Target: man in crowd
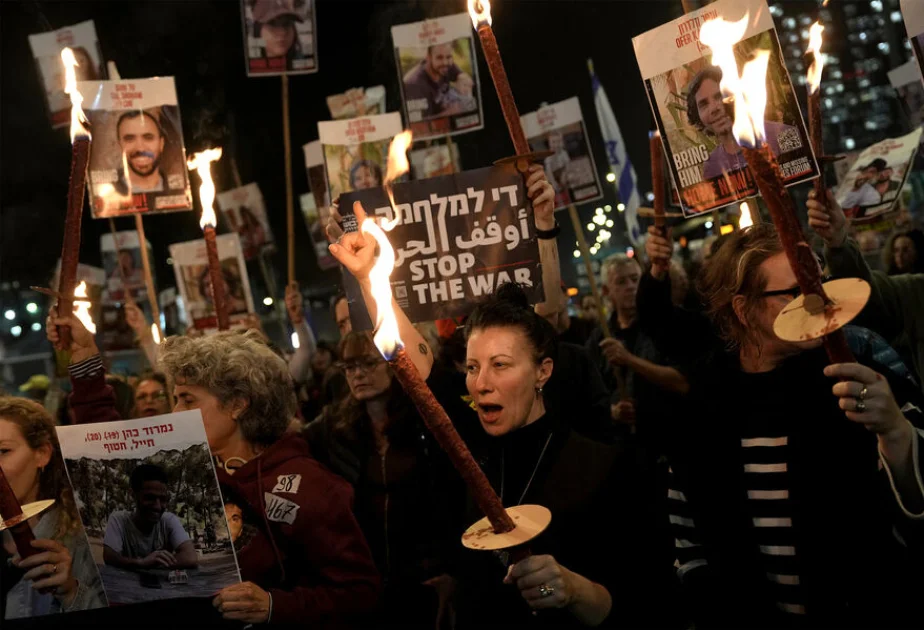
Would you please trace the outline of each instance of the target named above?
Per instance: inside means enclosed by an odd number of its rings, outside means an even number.
[[[109,517],[104,538],[103,558],[107,565],[129,570],[154,569],[188,569],[198,567],[198,555],[190,538],[176,515],[166,510],[169,498],[166,473],[161,467],[151,464],[141,464],[132,471],[130,482],[135,502],[134,511],[122,510],[113,512]]]
[[[471,111],[477,107],[472,94],[474,83],[470,76],[463,72],[454,62],[452,44],[447,42],[428,47],[426,57],[403,77],[403,81],[406,101],[410,112],[417,116],[419,120]]]
[[[156,114],[149,110],[129,110],[120,115],[117,123],[116,132],[120,148],[127,162],[131,193],[158,192],[167,190],[167,182],[164,174],[160,169],[161,160],[165,144],[165,135]]]

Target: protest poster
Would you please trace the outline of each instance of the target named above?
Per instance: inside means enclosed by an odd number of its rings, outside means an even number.
[[[330,219],[330,206],[317,207],[313,193],[301,194],[299,200],[302,213],[315,252],[319,267],[323,270],[336,268],[338,264],[336,260],[330,253],[328,248],[329,244],[325,232],[325,228]]]
[[[900,9],[905,24],[906,30],[918,67],[919,79],[924,80],[921,76],[921,69],[924,68],[924,4],[917,0],[900,0]]]
[[[403,130],[399,113],[389,113],[383,115],[364,117],[338,121],[326,121],[318,123],[319,138],[322,146],[329,199],[333,202],[345,192],[382,186],[389,146],[392,138]]]
[[[401,88],[403,109],[408,126],[418,140],[473,131],[484,127],[480,87],[471,20],[467,12],[413,23],[393,26],[391,30]]]
[[[603,197],[601,184],[588,140],[578,98],[572,98],[542,107],[537,111],[521,116],[522,125],[532,151],[552,151],[552,155],[545,158],[543,164],[546,175],[555,190],[555,210],[565,209],[568,205],[593,201]]]
[[[315,205],[320,208],[331,204],[327,188],[324,151],[321,141],[317,140],[303,145],[303,149],[306,166],[309,189],[315,200]]]
[[[332,119],[337,120],[384,114],[386,107],[386,91],[384,86],[379,85],[368,88],[353,88],[343,93],[328,96],[326,100]]]
[[[904,136],[887,139],[872,145],[860,153],[835,193],[836,198],[853,225],[859,229],[864,225],[868,227],[875,225],[877,230],[891,228],[885,224],[893,220],[900,194],[909,173],[921,140],[922,130],[918,129]]]
[[[148,301],[138,234],[136,230],[103,233],[100,238],[100,246],[106,280],[106,290],[103,297],[104,304],[118,304],[127,301],[127,292],[133,301],[140,304]],[[150,260],[154,257],[150,244],[146,243]]]
[[[257,183],[252,183],[219,193],[216,197],[222,218],[229,230],[239,234],[245,260],[254,260],[264,251],[269,252],[275,251],[274,240],[268,220],[263,197]]]
[[[413,150],[409,152],[409,160],[414,179],[418,180],[432,177],[460,172],[461,168],[458,146],[454,144],[440,144]]]
[[[767,99],[765,118],[766,141],[777,161],[785,184],[789,186],[818,177],[819,171],[796,96],[781,51],[771,15],[765,0],[718,0],[703,8],[635,37],[633,42],[638,63],[670,167],[671,176],[680,193],[684,216],[695,216],[757,194],[757,186],[732,132],[734,117],[733,105],[724,102],[720,89],[721,70],[712,63],[711,51],[699,41],[700,28],[706,21],[717,18],[736,22],[747,16],[747,26],[742,38],[733,48],[740,67],[759,49],[770,53],[766,79]]]
[[[200,411],[195,410],[132,420],[58,427],[57,434],[80,514],[110,605],[120,605],[173,598],[208,597],[241,580],[220,490]],[[143,534],[138,523],[152,527],[153,534]],[[176,560],[162,560],[169,551]]]
[[[373,188],[345,194],[341,200],[341,212],[352,213],[353,201],[360,201],[369,214],[392,220],[396,212],[400,220],[387,235],[397,257],[390,281],[395,299],[413,323],[467,315],[480,297],[490,294],[501,284],[512,281],[525,284],[533,302],[542,300],[540,264],[531,203],[526,195],[523,179],[511,163],[422,180],[394,185],[395,208],[393,212],[385,188]],[[347,283],[346,288],[349,302],[363,304],[361,296],[350,295],[351,287]],[[354,319],[354,329],[362,329]]]
[[[205,241],[202,239],[172,244],[169,248],[177,283],[189,325],[200,330],[217,329],[217,320],[212,300],[211,283]],[[233,233],[217,235],[217,249],[225,286],[225,296],[231,325],[243,325],[248,314],[254,312],[253,300],[239,235]]]
[[[105,77],[104,63],[93,20],[89,20],[53,31],[29,35],[29,42],[45,91],[46,103],[53,128],[70,127],[71,107],[70,97],[64,92],[65,82],[65,69],[61,59],[61,51],[67,47],[71,48],[78,64],[75,70],[77,81],[95,81]]]
[[[284,74],[293,75],[314,73],[318,71],[317,54],[316,19],[312,0],[241,0],[246,71],[249,78]]]
[[[78,82],[78,89],[84,98],[83,108],[89,120],[93,135],[88,171],[88,186],[92,216],[97,219],[131,214],[169,212],[192,209],[192,195],[187,173],[185,147],[173,76],[125,81]]]
[[[891,84],[896,91],[901,106],[907,122],[906,129],[918,129],[924,127],[924,85],[915,60],[910,60],[887,73]],[[924,153],[919,148],[913,170],[919,170],[924,168]]]

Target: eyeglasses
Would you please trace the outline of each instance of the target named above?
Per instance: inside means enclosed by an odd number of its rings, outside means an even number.
[[[135,400],[141,402],[150,400],[153,401],[159,401],[167,399],[167,395],[164,391],[160,391],[150,394],[142,394],[136,395]]]
[[[342,370],[346,373],[357,372],[361,370],[369,372],[384,362],[384,359],[375,357],[365,357],[365,358],[342,361],[338,361],[334,364],[337,368]]]
[[[795,299],[802,294],[801,289],[797,284],[796,286],[786,289],[782,289],[762,292],[760,297],[766,297],[787,296],[791,299]],[[828,281],[832,278],[829,276],[825,276],[821,279],[823,283]]]

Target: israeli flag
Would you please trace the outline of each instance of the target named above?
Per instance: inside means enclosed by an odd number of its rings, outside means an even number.
[[[611,170],[617,177],[616,183],[618,195],[625,206],[623,214],[629,238],[632,244],[637,247],[641,235],[638,219],[638,210],[640,203],[636,174],[627,153],[621,132],[608,98],[595,73],[592,60],[588,59],[588,66],[591,77],[595,108]]]

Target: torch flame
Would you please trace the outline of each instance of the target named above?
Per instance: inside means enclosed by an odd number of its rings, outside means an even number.
[[[413,142],[413,133],[409,130],[405,130],[394,137],[390,144],[389,149],[386,172],[383,184],[389,198],[390,205],[394,215],[391,221],[383,222],[382,227],[385,231],[389,231],[399,223],[399,216],[395,211],[395,202],[393,192],[393,182],[408,172],[410,168],[407,156],[407,152]]]
[[[95,334],[97,329],[89,313],[90,301],[75,299],[73,304],[74,308],[74,315],[84,326],[91,334]],[[86,281],[82,281],[75,289],[74,294],[74,298],[88,298]]]
[[[822,34],[825,27],[817,20],[810,28],[810,37],[807,52],[812,53],[812,62],[809,67],[807,74],[807,80],[809,92],[814,94],[819,89],[824,61],[821,51],[822,39]]]
[[[156,323],[152,323],[151,328],[151,332],[154,343],[158,345],[161,343],[161,340],[159,328]]]
[[[741,213],[739,221],[739,229],[742,229],[753,226],[753,222],[751,214],[749,208],[749,204],[746,202],[742,202],[740,205],[740,211]]]
[[[703,26],[700,33],[700,40],[712,49],[712,63],[722,70],[721,90],[727,102],[734,103],[734,118],[733,133],[737,141],[756,148],[765,138],[764,121],[764,112],[767,100],[766,75],[769,59],[769,51],[761,50],[755,53],[753,59],[744,65],[743,73],[739,74],[733,47],[744,35],[750,17],[746,14],[739,22],[730,22],[720,19],[709,20]]]
[[[489,0],[468,0],[468,10],[474,26],[476,29],[483,25],[492,26],[492,20]]]
[[[392,293],[390,281],[390,276],[395,266],[395,253],[384,231],[374,219],[367,217],[360,226],[361,231],[370,235],[377,241],[379,248],[379,255],[369,274],[372,295],[376,305],[376,321],[374,343],[380,352],[386,359],[390,359],[398,349],[402,347],[403,343],[400,337],[396,316],[392,307]]]
[[[201,180],[199,195],[202,208],[202,213],[200,221],[200,228],[204,229],[208,226],[215,228],[217,221],[213,206],[215,197],[215,188],[210,171],[211,163],[221,158],[222,152],[221,146],[193,154],[187,163],[188,168],[197,172]]]
[[[88,120],[82,109],[81,105],[83,98],[76,86],[76,74],[74,68],[79,65],[71,48],[67,47],[61,51],[61,58],[65,68],[65,91],[70,97],[72,106],[71,113],[70,136],[73,143],[77,136],[90,136],[85,125]]]

